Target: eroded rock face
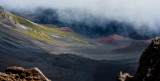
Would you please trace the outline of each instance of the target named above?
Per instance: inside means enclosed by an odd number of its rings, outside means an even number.
[[[22,29],[26,28],[24,25],[20,24],[16,18],[13,17],[15,16],[10,15],[12,14],[6,11],[0,6],[0,27],[1,25],[6,27],[9,28],[13,27],[16,28],[24,28]]]
[[[10,22],[11,23],[14,25],[19,24],[17,20],[11,16],[0,6],[0,21],[6,22]]]
[[[119,74],[117,78],[117,81],[160,81],[160,37],[157,37],[153,39],[151,43],[148,47],[149,48],[146,48],[141,57],[139,61],[139,66],[137,71],[134,77],[128,77],[129,73],[127,76],[126,73],[122,74],[122,73]],[[121,78],[124,77],[126,78]]]
[[[25,69],[21,67],[8,67],[7,69],[6,67],[6,71],[5,69],[6,73],[0,73],[0,81],[51,81],[49,79],[45,77],[41,71],[37,68],[36,67],[34,68],[29,69]]]

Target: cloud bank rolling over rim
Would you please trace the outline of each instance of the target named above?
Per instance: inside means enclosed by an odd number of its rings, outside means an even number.
[[[134,27],[137,29],[148,28],[153,31],[158,31],[160,27],[160,22],[159,24],[160,18],[160,13],[159,9],[160,5],[160,1],[158,0],[13,0],[1,0],[0,3],[0,5],[4,6],[6,8],[11,9],[22,10],[24,9],[29,10],[33,10],[39,7],[48,8],[52,8],[58,10],[58,14],[59,14],[61,19],[70,20],[83,21],[86,17],[91,18],[86,15],[88,14],[93,15],[93,16],[101,18],[106,18],[111,20],[115,20],[121,22],[126,22],[134,24]],[[73,15],[74,13],[74,17]]]

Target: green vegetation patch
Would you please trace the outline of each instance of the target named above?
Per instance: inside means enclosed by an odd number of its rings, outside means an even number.
[[[77,34],[72,32],[62,31],[61,31],[59,27],[54,25],[44,25],[38,24],[23,18],[15,15],[8,12],[7,13],[12,16],[17,20],[18,20],[19,23],[29,28],[27,29],[23,29],[11,28],[14,30],[21,33],[25,34],[34,38],[39,39],[50,41],[57,41],[59,40],[55,40],[54,37],[50,36],[53,34],[56,34],[64,38],[67,37],[68,37],[77,42],[78,43],[68,43],[64,41],[66,40],[62,41],[59,41],[59,43],[61,42],[62,44],[62,42],[66,44],[80,45],[88,48],[93,48],[94,46],[88,44],[90,43],[86,42],[79,38],[80,35]]]
[[[7,14],[8,14],[16,19],[19,23],[28,27],[34,28],[32,27],[34,27],[33,24],[32,24],[27,20],[21,17],[15,15],[11,13],[7,12]]]

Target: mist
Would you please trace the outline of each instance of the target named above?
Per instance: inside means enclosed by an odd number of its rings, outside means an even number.
[[[159,12],[160,5],[160,1],[158,0],[13,0],[1,0],[0,3],[0,5],[9,10],[13,10],[11,9],[18,10],[26,10],[33,11],[38,8],[40,7],[45,8],[49,8],[56,9],[60,18],[60,20],[70,22],[75,21],[79,22],[82,21],[87,20],[86,22],[90,23],[96,21],[90,17],[102,18],[97,21],[97,22],[102,24],[107,22],[103,22],[103,19],[113,20],[121,22],[125,22],[133,24],[135,29],[137,29],[137,30],[146,28],[150,30],[150,31],[154,31],[158,32],[160,27],[160,22],[159,24],[160,18],[160,10]]]

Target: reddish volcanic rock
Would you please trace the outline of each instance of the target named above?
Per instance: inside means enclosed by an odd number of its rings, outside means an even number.
[[[67,27],[63,27],[59,30],[64,31],[75,33],[71,28]]]
[[[151,43],[151,42],[153,38],[151,39],[145,40],[146,43]]]
[[[127,38],[117,35],[112,35],[108,36],[104,38],[100,38],[95,41],[101,42],[105,42],[118,41],[130,40],[132,39]]]

